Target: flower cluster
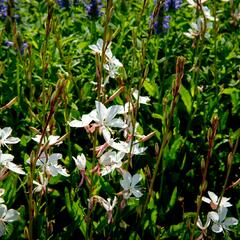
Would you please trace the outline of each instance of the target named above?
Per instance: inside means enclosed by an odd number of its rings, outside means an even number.
[[[62,8],[69,8],[70,4],[71,3],[67,0],[56,0],[57,4]]]
[[[86,11],[88,15],[91,19],[95,19],[102,15],[102,12],[101,11],[103,7],[101,0],[91,0],[89,4],[85,3],[85,5]]]
[[[28,43],[24,42],[20,45],[22,46],[19,46],[21,55],[23,55],[26,48],[28,47]],[[7,40],[6,42],[5,40],[5,46],[9,47],[13,47],[14,45],[15,44],[11,41]]]
[[[0,19],[5,19],[8,15],[8,0],[0,0]],[[15,19],[19,19],[19,15],[15,14],[13,15],[15,16],[11,16]],[[14,1],[13,1],[14,3],[16,2]]]
[[[6,205],[4,204],[0,204],[0,238],[3,234],[4,235],[6,229],[6,225],[7,223],[11,223],[19,219],[20,215],[21,214],[17,211],[13,209],[10,209],[8,210]]]
[[[5,0],[0,0],[0,18],[1,18],[5,19],[7,16],[7,1]]]
[[[118,72],[120,67],[123,67],[123,65],[113,54],[110,48],[111,44],[111,41],[107,46],[105,52],[105,56],[104,60],[105,64],[103,65],[105,69],[106,71],[107,69],[108,74],[105,80],[103,85],[105,86],[108,82],[110,77],[111,78],[116,78],[117,75],[118,77]],[[97,43],[93,45],[90,45],[89,47],[93,52],[93,53],[102,57],[103,49],[103,41],[102,39],[98,39]]]
[[[10,127],[6,127],[2,129],[0,127],[0,164],[3,168],[1,170],[1,175],[4,175],[5,171],[8,170],[12,171],[18,174],[22,174],[24,175],[25,173],[20,166],[19,166],[12,162],[14,158],[14,156],[10,154],[6,153],[7,154],[2,153],[1,146],[4,146],[8,148],[9,150],[9,146],[8,145],[16,144],[21,141],[20,140],[20,139],[16,137],[10,137],[12,130]]]
[[[201,237],[206,236],[207,230],[207,229],[210,225],[212,221],[212,225],[211,230],[216,233],[220,233],[224,231],[229,231],[231,226],[234,226],[238,224],[238,220],[236,218],[232,217],[225,217],[227,216],[228,208],[232,206],[233,205],[229,202],[230,198],[222,197],[221,199],[214,193],[210,191],[208,191],[209,198],[205,197],[202,198],[202,200],[210,205],[213,211],[208,212],[207,217],[206,223],[203,225],[201,220],[199,216],[198,218],[197,225],[201,230],[202,232]]]
[[[61,9],[67,9],[72,6],[78,6],[79,4],[79,0],[56,0],[56,3],[59,5]]]
[[[63,137],[51,135],[47,136],[37,135],[36,136],[32,138],[35,142],[37,142],[40,146],[38,153],[39,154],[41,154],[35,158],[36,159],[31,158],[27,160],[27,163],[32,164],[34,163],[37,168],[39,176],[38,177],[38,181],[34,180],[33,179],[33,183],[37,186],[33,189],[33,192],[44,194],[46,191],[47,186],[50,178],[59,175],[61,175],[65,177],[69,177],[69,175],[64,167],[57,162],[61,159],[62,159],[62,154],[58,153],[52,153],[52,149],[50,154],[49,152],[49,148],[50,149],[54,146],[59,146],[62,142]]]
[[[20,139],[16,137],[11,137],[12,130],[10,127],[6,127],[2,129],[0,127],[0,164],[1,168],[0,171],[0,175],[1,179],[5,178],[6,176],[5,172],[9,170],[18,174],[26,175],[25,174],[25,173],[20,166],[19,166],[12,162],[14,157],[13,155],[6,153],[2,153],[2,149],[1,151],[2,146],[7,147],[10,151],[10,147],[8,145],[16,144],[20,142]],[[8,210],[6,205],[3,203],[5,202],[2,196],[5,192],[5,190],[1,188],[0,189],[0,238],[5,232],[6,228],[6,224],[18,220],[20,216],[19,212],[13,209]]]
[[[155,8],[157,8],[155,14],[153,13],[151,16],[151,20],[153,23],[154,32],[157,34],[162,34],[160,33],[165,32],[169,29],[170,25],[170,19],[171,19],[170,15],[166,15],[166,13],[172,9],[174,10],[178,10],[181,6],[182,2],[182,0],[165,0],[164,4],[163,6],[159,5],[158,5],[156,0],[154,0]]]
[[[146,96],[139,96],[140,92],[135,89],[131,89],[130,100],[123,105],[114,105],[107,107],[105,102],[95,101],[95,107],[91,112],[82,115],[81,119],[76,119],[69,122],[70,127],[81,128],[85,128],[88,134],[92,134],[97,131],[103,138],[104,142],[100,145],[95,147],[97,162],[89,172],[88,168],[87,159],[83,153],[73,158],[77,168],[81,175],[81,181],[79,185],[80,187],[86,179],[90,185],[91,183],[88,177],[88,172],[95,173],[101,176],[109,175],[116,173],[120,173],[123,179],[120,180],[120,186],[124,189],[116,194],[122,197],[122,204],[119,206],[123,206],[130,197],[139,198],[143,195],[138,184],[143,177],[139,174],[133,174],[133,176],[125,169],[126,163],[132,161],[133,156],[143,154],[147,147],[141,147],[140,143],[150,138],[139,133],[139,122],[133,123],[132,119],[133,113],[139,106],[139,104],[147,104],[151,100]],[[112,42],[104,43],[102,39],[98,39],[97,44],[88,46],[98,58],[104,56],[103,66],[108,74],[107,81],[110,78],[116,78],[118,75],[118,69],[124,65],[112,54],[110,47]],[[94,195],[89,200],[89,207],[91,211],[94,204],[98,203],[107,210],[108,222],[112,222],[112,214],[113,208],[117,203],[117,199],[115,196],[112,205],[109,197],[106,201],[102,196]],[[104,84],[108,83],[106,80]]]
[[[201,10],[203,17],[198,17],[195,22],[190,23],[191,28],[188,29],[188,32],[185,32],[184,35],[192,39],[199,37],[200,38],[204,38],[204,37],[208,39],[210,36],[209,32],[213,27],[212,21],[214,21],[214,17],[212,15],[211,17],[210,9],[206,6],[201,5],[208,0],[203,0],[198,3],[192,0],[187,0],[189,7],[193,8],[193,14],[196,15],[196,11],[197,11]],[[200,8],[199,6],[198,4],[200,4]]]
[[[181,7],[182,1],[183,0],[165,0],[164,7],[165,11],[167,11],[172,8],[175,10],[179,9]]]

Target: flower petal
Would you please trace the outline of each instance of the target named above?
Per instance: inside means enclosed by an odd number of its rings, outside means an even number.
[[[133,195],[137,198],[139,198],[144,194],[142,193],[138,190],[136,189],[132,189],[132,191]]]
[[[142,176],[139,174],[135,174],[132,178],[132,184],[133,188],[140,180],[141,182]]]
[[[227,201],[231,200],[229,199],[231,198],[222,197],[220,204],[221,206],[226,207],[230,207],[233,205]]]
[[[223,229],[221,225],[219,224],[213,224],[212,227],[212,231],[216,233],[219,233],[223,231]]]
[[[55,165],[59,162],[57,161],[62,158],[62,154],[58,153],[55,153],[51,154],[48,158],[48,164],[51,165]]]
[[[14,158],[14,156],[10,154],[2,154],[0,150],[0,164],[1,164],[5,165],[6,163],[11,162]]]
[[[14,172],[18,174],[20,174],[25,175],[26,173],[22,170],[21,166],[17,165],[16,164],[12,162],[8,162],[5,166],[5,167]]]
[[[226,219],[223,224],[228,227],[228,226],[232,226],[233,224],[233,226],[238,224],[238,219],[237,219],[233,217],[230,217],[226,218]]]
[[[0,204],[0,217],[2,220],[5,216],[7,212],[7,206],[4,204]]]
[[[218,211],[219,219],[220,222],[223,222],[226,217],[228,209],[224,207],[221,207],[221,205]]]
[[[19,219],[20,213],[17,211],[13,209],[9,209],[7,212],[7,213],[4,218],[4,221],[8,222],[12,222],[17,220]]]
[[[126,125],[123,120],[119,118],[117,118],[119,119],[116,118],[112,119],[112,120],[108,122],[108,126],[112,127],[121,128],[126,128],[127,127],[127,123]]]
[[[107,110],[107,114],[106,118],[107,122],[108,122],[110,123],[115,116],[122,110],[122,106],[118,105],[116,105],[109,107]]]
[[[106,107],[100,102],[99,101],[95,101],[96,111],[97,109],[97,115],[100,123],[103,124],[104,119],[107,117],[108,111]]]
[[[132,178],[131,174],[129,172],[125,171],[123,175],[123,180],[120,180],[120,185],[126,190],[128,190],[129,189],[131,184]]]
[[[6,141],[3,141],[7,144],[16,144],[21,141],[20,140],[20,139],[16,137],[11,137],[4,140]]]
[[[219,216],[216,212],[212,211],[208,213],[208,217],[214,222],[218,222],[219,220]]]
[[[214,192],[208,191],[208,194],[213,203],[217,204],[218,197]]]
[[[10,136],[12,131],[11,127],[5,127],[2,129],[0,129],[0,139],[1,137],[4,141],[8,136]]]

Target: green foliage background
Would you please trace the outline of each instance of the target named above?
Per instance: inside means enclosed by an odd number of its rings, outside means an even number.
[[[63,163],[71,174],[69,178],[53,177],[48,185],[52,190],[45,199],[35,195],[34,239],[84,239],[88,230],[92,232],[94,239],[189,239],[196,211],[196,201],[202,178],[201,167],[209,149],[207,137],[213,115],[220,117],[208,172],[207,181],[207,189],[220,195],[226,178],[228,153],[232,151],[240,134],[239,126],[240,120],[240,64],[239,3],[235,1],[233,7],[238,13],[238,20],[233,18],[231,4],[219,1],[206,3],[213,12],[215,5],[218,19],[217,28],[212,30],[210,39],[198,41],[187,38],[183,33],[189,29],[189,25],[195,17],[185,0],[179,10],[170,12],[171,18],[170,28],[165,34],[153,35],[148,39],[150,16],[154,7],[153,1],[113,1],[113,12],[108,31],[111,36],[113,54],[125,65],[119,78],[110,81],[106,88],[106,98],[110,96],[121,86],[125,86],[125,91],[114,100],[113,104],[123,104],[128,99],[131,88],[136,88],[146,69],[147,77],[141,90],[141,95],[149,95],[151,99],[150,105],[139,108],[138,117],[142,133],[146,135],[154,130],[156,135],[144,144],[149,147],[144,155],[134,157],[132,173],[140,172],[144,178],[142,184],[144,196],[138,200],[131,199],[123,210],[118,206],[114,211],[114,224],[108,224],[105,210],[97,206],[88,225],[87,216],[89,189],[85,186],[78,188],[80,177],[71,158],[82,152],[87,156],[89,170],[92,166],[92,145],[86,132],[82,129],[70,129],[68,122],[93,110],[97,94],[92,83],[96,78],[96,69],[94,56],[88,46],[96,43],[98,38],[103,38],[105,19],[105,13],[97,19],[89,19],[83,4],[62,9],[53,1],[18,0],[14,11],[21,17],[16,21],[9,18],[0,20],[0,107],[4,106],[17,95],[18,101],[10,107],[0,111],[0,127],[12,126],[14,136],[21,138],[20,144],[11,147],[15,162],[23,165],[25,170],[29,172],[29,164],[26,162],[36,145],[31,139],[36,134],[30,129],[33,127],[41,131],[50,109],[50,100],[58,80],[62,77],[68,81],[51,121],[51,133],[58,135],[69,134],[66,140],[55,150],[64,155]],[[6,234],[2,239],[25,239],[27,235],[28,219],[28,198],[27,177],[21,178],[12,173],[0,184],[6,191],[4,198],[8,207],[16,209],[21,213],[21,220],[8,225]],[[161,145],[165,127],[164,121],[170,108],[177,56],[184,56],[186,61],[179,99],[174,113],[171,138],[166,146],[151,198],[144,215],[141,214],[156,161],[156,150]],[[106,177],[95,177],[93,192],[105,198],[121,191],[118,174],[111,174],[111,185]],[[240,189],[238,185],[226,191],[224,196],[231,197],[232,208],[229,213],[239,219],[240,213]],[[227,187],[239,179],[240,154],[238,146],[233,159],[231,171]],[[216,236],[209,231],[209,239],[239,239],[240,225],[227,237],[220,234]],[[49,36],[46,35],[47,17],[52,10]],[[203,203],[201,211],[203,220],[210,207]],[[21,54],[20,49],[23,42],[28,42],[28,48]],[[7,39],[14,42],[14,47],[6,47],[4,43]],[[196,228],[196,237],[201,234]],[[142,49],[146,50],[144,58]]]

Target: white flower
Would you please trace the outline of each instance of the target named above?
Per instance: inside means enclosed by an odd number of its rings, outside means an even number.
[[[62,142],[63,141],[59,141],[60,137],[61,136],[57,136],[51,135],[48,137],[44,137],[42,141],[42,145],[46,144],[48,141],[48,146],[56,145],[60,145]],[[36,136],[32,138],[32,139],[38,143],[40,143],[40,142],[42,135],[36,135]]]
[[[8,137],[11,135],[12,131],[13,130],[9,127],[6,127],[2,129],[0,127],[0,149],[3,144],[4,146],[8,147],[7,144],[16,144],[21,141],[20,140],[20,139],[16,137]]]
[[[139,104],[148,104],[150,100],[151,99],[147,96],[139,96]],[[133,96],[135,99],[136,101],[138,99],[139,91],[138,90],[134,90],[133,95]]]
[[[192,0],[187,0],[187,1],[191,8],[192,7],[197,8],[198,6],[197,2],[196,2]],[[199,0],[199,3],[202,4],[208,0]]]
[[[207,219],[205,225],[203,225],[201,220],[199,216],[198,217],[197,226],[201,229],[203,234],[206,236],[207,228],[209,227],[211,220],[216,221],[218,218],[218,214],[215,212],[212,211],[207,214]]]
[[[209,217],[209,215],[207,215],[207,219],[205,225],[203,225],[201,220],[199,216],[198,217],[197,225],[201,230],[205,231],[208,227],[209,226],[211,221]]]
[[[70,127],[74,127],[79,128],[88,126],[91,122],[92,120],[91,116],[89,114],[86,114],[82,115],[82,116],[81,120],[74,120],[69,123]]]
[[[20,213],[17,211],[13,209],[11,209],[7,210],[7,206],[3,204],[0,204],[0,236],[2,236],[5,232],[6,227],[6,223],[10,223],[19,219]]]
[[[202,9],[205,16],[205,17],[211,21],[214,21],[214,17],[211,15],[210,10],[207,6],[203,6]],[[217,18],[216,20],[218,20]]]
[[[228,231],[231,229],[228,227],[233,226],[234,226],[238,224],[238,220],[236,218],[232,217],[230,217],[226,218],[227,212],[228,211],[227,208],[223,207],[219,207],[218,214],[216,215],[218,216],[213,219],[212,219],[214,223],[212,226],[212,231],[216,233],[219,233],[224,231],[224,230]]]
[[[14,172],[19,174],[23,174],[24,175],[25,173],[20,166],[19,166],[12,162],[12,161],[14,157],[13,155],[9,154],[3,154],[1,150],[0,151],[0,165],[2,165],[6,168]]]
[[[84,171],[86,167],[86,158],[84,154],[82,152],[82,154],[77,156],[77,158],[73,157],[74,160],[77,168],[81,171]]]
[[[128,127],[127,126],[121,118],[115,118],[115,116],[121,112],[122,112],[123,106],[119,105],[109,106],[111,107],[107,108],[101,102],[95,101],[95,103],[96,109],[95,109],[88,114],[83,115],[81,121],[77,120],[74,120],[69,123],[71,127],[85,127],[87,126],[93,121],[99,125],[97,126],[100,126],[103,133],[104,138],[108,138],[107,139],[111,136],[110,131],[111,131],[111,127],[122,128]]]
[[[183,34],[189,38],[193,39],[194,38],[198,36],[203,32],[204,24],[204,19],[199,17],[200,18],[198,18],[196,23],[192,23],[190,24],[191,28],[187,31],[189,32],[184,32]],[[205,30],[210,30],[212,27],[212,23],[210,22],[208,22],[206,26],[207,26],[207,29]],[[205,32],[205,36],[204,37],[208,39],[210,36],[211,35],[207,32]]]
[[[91,197],[90,201],[89,202],[89,208],[92,208],[92,204],[95,202],[97,202],[103,207],[104,207],[107,212],[108,218],[108,223],[111,223],[112,221],[112,215],[113,209],[117,203],[117,197],[115,196],[112,202],[112,205],[111,203],[111,199],[109,198],[106,200],[100,196],[94,195],[96,196]]]
[[[132,176],[131,175],[129,172],[125,171],[123,174],[123,180],[120,180],[120,184],[123,188],[124,189],[123,194],[124,199],[129,199],[132,194],[137,198],[141,197],[143,194],[138,190],[138,186],[136,186],[139,181],[141,181],[142,177],[140,174],[136,174]]]
[[[66,170],[65,168],[64,168],[60,165],[58,165],[58,161],[61,157],[62,159],[62,154],[56,153],[52,154],[49,156],[43,153],[39,158],[36,163],[36,165],[42,167],[43,171],[45,171],[45,170],[52,176],[57,176],[58,174],[62,175],[66,177],[70,176],[69,175]]]
[[[211,208],[215,210],[218,206],[219,205],[219,207],[226,207],[224,208],[230,207],[233,205],[227,201],[231,200],[229,199],[231,198],[222,197],[220,204],[219,204],[219,200],[220,200],[216,194],[210,191],[208,191],[208,194],[210,198],[204,197],[202,197],[202,201],[206,202],[206,203],[210,204]]]
[[[108,143],[110,144],[109,145],[113,148],[121,152],[129,154],[131,150],[131,154],[135,155],[139,155],[143,153],[147,148],[148,147],[139,147],[139,143],[137,142],[133,142],[132,147],[131,149],[131,142],[126,142],[122,141],[116,142],[112,141]]]
[[[89,45],[89,47],[92,51],[93,49],[93,53],[95,54],[97,54],[101,55],[102,53],[103,44],[103,40],[102,39],[98,39],[96,45],[95,44],[93,45]],[[106,50],[106,54],[105,52],[106,56],[110,55],[108,56],[112,56],[112,54],[110,49],[111,41],[108,45],[107,49]]]
[[[108,72],[109,77],[113,78],[117,78],[115,77],[119,74],[118,73],[119,66],[116,65],[112,62],[108,62],[102,66],[104,66],[104,67]],[[108,78],[105,84],[104,82],[104,84],[105,86],[107,82],[108,84]]]
[[[33,181],[34,184],[37,185],[33,190],[33,192],[40,192],[44,193],[46,191],[47,183],[48,185],[48,180],[45,176],[44,178],[44,174],[41,172],[40,171],[39,178],[39,182],[38,182],[34,180]]]
[[[89,114],[93,120],[95,122],[99,124],[102,128],[103,136],[104,134],[105,138],[110,138],[106,136],[109,136],[111,129],[111,127],[122,128],[126,128],[127,126],[122,119],[118,118],[116,118],[114,117],[122,111],[122,106],[118,105],[111,106],[108,108],[105,107],[101,102],[95,101],[96,109],[95,109]]]
[[[121,161],[125,155],[126,154],[122,152],[108,151],[101,156],[99,161],[102,166],[101,175],[103,176],[112,172],[117,168],[120,168],[122,164],[122,161]]]
[[[119,67],[123,67],[123,64],[114,56],[113,55],[110,49],[111,42],[110,42],[107,47],[105,53],[106,59],[106,63],[103,65],[105,69],[109,72],[109,77],[114,78],[118,75],[118,71]],[[103,45],[103,40],[99,38],[96,45],[90,45],[89,48],[92,49],[94,54],[97,54],[102,55]],[[108,79],[107,79],[104,84],[105,85],[108,81]]]
[[[114,56],[113,56],[111,51],[108,51],[108,53],[106,53],[107,59],[107,63],[103,65],[106,70],[108,71],[109,77],[114,78],[118,75],[118,69],[121,67],[123,67],[123,64]]]

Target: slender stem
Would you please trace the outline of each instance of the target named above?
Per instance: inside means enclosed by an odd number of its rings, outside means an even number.
[[[196,216],[194,221],[194,225],[192,231],[190,239],[192,240],[193,238],[197,222],[200,211],[201,206],[202,202],[202,198],[205,192],[207,185],[207,179],[206,181],[209,166],[211,155],[212,157],[212,152],[214,145],[214,139],[216,135],[219,119],[216,115],[212,119],[212,126],[208,134],[208,144],[209,142],[207,156],[204,165],[204,170],[202,178],[201,188],[200,189],[200,193],[197,200],[197,211]]]
[[[221,194],[220,199],[219,197],[218,208],[219,206],[219,205],[221,202],[223,196],[225,192],[226,188],[229,178],[232,166],[233,159],[236,152],[237,148],[239,144],[239,137],[238,137],[234,147],[233,151],[229,153],[227,161],[228,168],[224,184]]]
[[[170,110],[169,114],[167,116],[165,125],[166,125],[165,131],[163,135],[163,138],[161,146],[159,153],[157,157],[156,163],[152,178],[150,184],[147,197],[143,206],[142,214],[143,216],[145,212],[149,201],[152,195],[153,191],[154,184],[157,176],[157,174],[159,171],[159,167],[161,160],[162,162],[162,167],[164,167],[162,159],[163,158],[164,150],[167,144],[168,144],[171,137],[171,132],[172,132],[171,128],[174,111],[175,108],[177,103],[179,91],[181,85],[181,81],[183,77],[185,60],[182,56],[177,58],[176,69],[176,80],[174,84],[172,89],[173,99],[171,103]],[[161,177],[161,187],[163,184],[163,177]],[[164,172],[162,168],[162,175],[163,173]],[[162,192],[162,190],[159,191]]]

